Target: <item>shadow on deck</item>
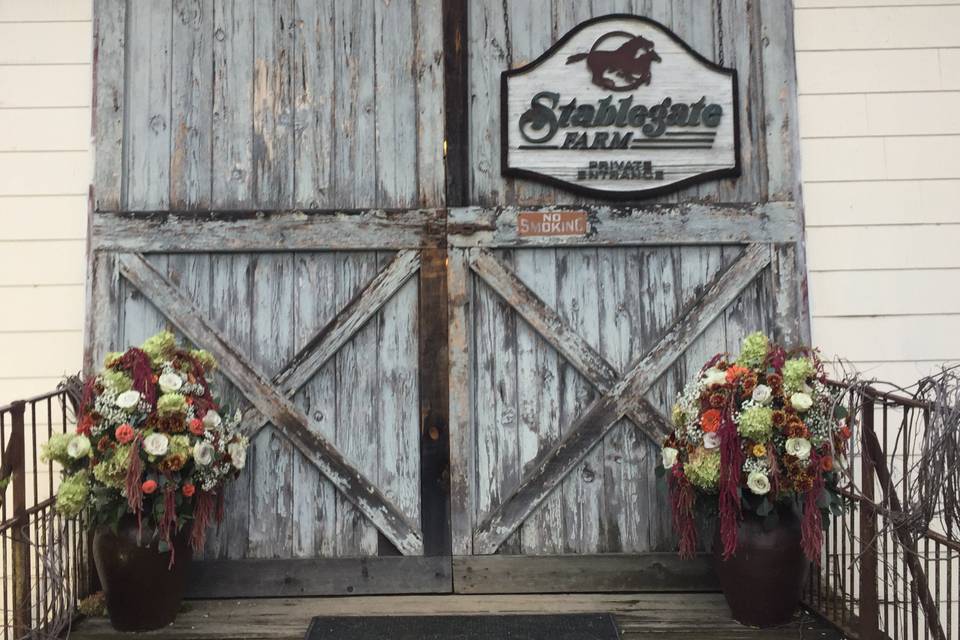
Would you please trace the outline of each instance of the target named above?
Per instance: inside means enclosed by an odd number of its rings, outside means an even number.
[[[197,600],[188,602],[176,622],[165,629],[136,636],[174,640],[266,639],[277,640],[303,640],[310,618],[320,615],[434,615],[516,613],[563,613],[612,612],[618,620],[622,639],[680,640],[694,637],[712,640],[735,640],[838,639],[842,636],[813,614],[799,613],[791,624],[777,629],[762,630],[746,628],[733,621],[722,595],[717,593],[644,593],[635,594],[467,595],[431,596],[383,596],[238,600]],[[112,640],[131,636],[113,631],[106,619],[89,619],[78,624],[70,636],[74,640]]]

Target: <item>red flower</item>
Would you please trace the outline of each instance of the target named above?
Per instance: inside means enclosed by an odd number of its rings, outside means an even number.
[[[711,409],[703,413],[701,420],[701,425],[704,432],[715,433],[719,429],[721,417],[721,412],[717,409]]]
[[[120,424],[115,431],[115,438],[122,444],[130,443],[134,436],[134,428],[128,423]]]
[[[197,436],[201,436],[204,432],[204,425],[202,419],[195,418],[190,421],[189,425],[189,429],[192,434]]]
[[[184,496],[189,498],[193,496],[196,490],[195,485],[187,483],[182,486],[182,492]]]
[[[833,467],[833,458],[830,456],[825,456],[820,459],[820,464],[822,471],[827,472],[831,471]]]
[[[155,492],[157,488],[157,482],[153,480],[147,480],[141,484],[141,489],[144,494],[151,494]]]
[[[851,431],[849,427],[845,425],[841,428],[839,434],[840,432],[841,437],[845,440],[849,439],[851,436]]]

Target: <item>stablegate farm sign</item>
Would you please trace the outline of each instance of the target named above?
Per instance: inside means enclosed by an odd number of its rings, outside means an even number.
[[[627,15],[610,15],[581,23],[532,63],[503,73],[501,91],[502,145],[502,174],[526,178],[597,196],[632,199],[674,190],[694,182],[739,175],[739,144],[736,70],[719,67],[693,50],[669,29],[650,19]]]

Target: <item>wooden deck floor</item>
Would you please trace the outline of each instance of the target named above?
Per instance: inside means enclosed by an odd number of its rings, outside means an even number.
[[[138,636],[168,640],[204,640],[239,639],[302,640],[310,618],[319,615],[436,615],[499,613],[536,613],[613,612],[618,620],[622,639],[679,640],[693,637],[712,640],[784,640],[797,638],[831,640],[842,637],[813,615],[800,615],[788,626],[772,630],[756,630],[743,627],[732,620],[721,594],[638,594],[464,595],[440,596],[378,596],[360,597],[192,601],[174,624],[165,629]],[[114,632],[104,618],[82,621],[69,636],[75,640],[112,640],[131,636]]]

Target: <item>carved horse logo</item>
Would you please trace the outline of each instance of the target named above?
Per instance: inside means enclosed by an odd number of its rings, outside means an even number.
[[[588,53],[579,53],[568,57],[567,64],[572,64],[584,60],[592,75],[592,82],[602,88],[615,91],[628,91],[644,84],[649,85],[651,78],[651,66],[653,62],[660,62],[661,59],[654,49],[654,43],[644,37],[621,31],[613,31],[600,36],[595,42]],[[612,38],[624,38],[628,40],[615,50],[599,50],[601,43]],[[619,83],[607,75],[608,73],[622,79],[624,83]]]

